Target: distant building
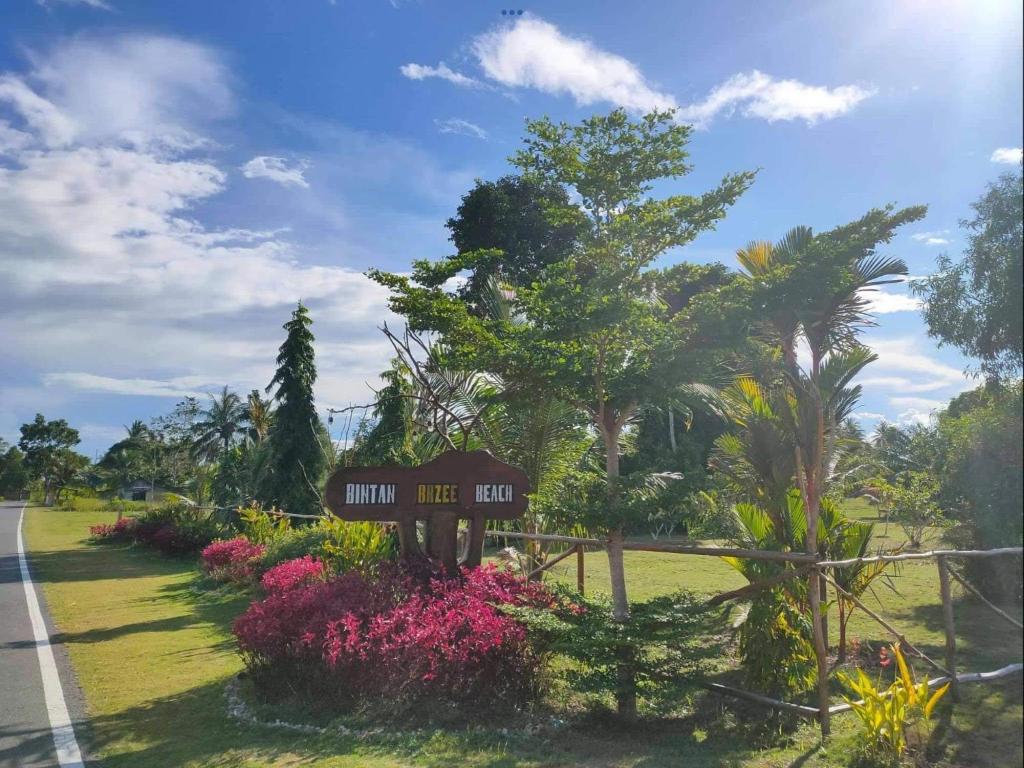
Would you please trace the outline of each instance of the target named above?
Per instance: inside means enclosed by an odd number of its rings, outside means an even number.
[[[118,493],[118,497],[123,500],[153,502],[159,502],[165,499],[167,491],[160,486],[156,486],[147,481],[139,480],[128,486],[123,487]]]

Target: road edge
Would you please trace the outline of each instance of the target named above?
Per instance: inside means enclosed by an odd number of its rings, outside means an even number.
[[[19,567],[35,643],[48,718],[56,752],[56,758],[61,768],[85,768],[86,764],[75,734],[75,729],[66,697],[64,680],[70,677],[71,668],[65,647],[52,642],[52,620],[48,621],[44,594],[42,602],[31,574],[30,563],[31,556],[26,547],[23,534],[26,503],[20,509],[16,536]],[[66,671],[62,676],[61,667]]]

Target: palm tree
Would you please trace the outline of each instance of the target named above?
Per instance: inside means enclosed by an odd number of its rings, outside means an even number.
[[[251,444],[261,445],[268,435],[273,421],[272,400],[262,398],[258,390],[254,389],[249,393],[245,406],[244,418],[248,425],[246,438]]]
[[[235,437],[241,430],[246,417],[246,410],[239,396],[224,385],[220,396],[210,395],[211,405],[201,413],[202,419],[195,426],[196,435],[192,445],[195,453],[211,461],[230,449]]]
[[[873,210],[859,220],[817,236],[807,227],[793,228],[779,243],[753,242],[736,254],[752,286],[756,305],[763,307],[763,330],[769,341],[778,345],[782,354],[784,382],[778,413],[793,442],[795,476],[807,519],[806,551],[815,554],[819,553],[819,522],[827,481],[834,464],[838,425],[849,416],[860,394],[860,386],[851,386],[852,379],[876,357],[858,343],[859,329],[872,324],[867,294],[883,285],[899,281],[908,272],[904,261],[876,255],[876,247],[890,240],[899,225],[922,218],[926,209],[919,207],[893,212],[891,207]],[[818,590],[809,590],[815,650],[819,672],[819,706],[827,708],[827,634],[820,602],[826,597],[823,577]],[[797,351],[801,341],[808,347],[810,360],[806,369],[799,364]],[[828,721],[823,717],[822,732],[828,733]]]

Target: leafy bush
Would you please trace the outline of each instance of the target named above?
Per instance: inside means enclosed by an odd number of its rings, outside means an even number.
[[[261,563],[265,570],[281,563],[308,555],[323,562],[327,568],[334,572],[339,573],[354,569],[368,570],[382,562],[393,559],[398,552],[391,532],[383,525],[370,522],[350,522],[331,517],[322,519],[311,525],[283,529],[277,536],[269,541]]]
[[[224,527],[213,519],[203,510],[180,503],[170,503],[148,511],[136,518],[124,518],[133,520],[124,531],[125,538],[142,545],[148,546],[170,555],[184,555],[197,553],[225,532]],[[94,526],[89,530],[95,540],[109,540],[102,532],[102,526]]]
[[[93,541],[110,543],[131,541],[134,537],[134,531],[137,524],[136,518],[132,517],[123,517],[112,524],[100,524],[89,527],[90,537]]]
[[[237,537],[233,539],[216,541],[208,545],[202,550],[200,562],[204,572],[216,580],[235,583],[243,583],[251,581],[256,575],[258,561],[265,548],[261,545],[253,544],[243,537]]]
[[[531,638],[536,645],[565,656],[574,663],[559,670],[570,689],[607,704],[620,693],[624,683],[632,686],[642,708],[654,713],[664,713],[678,707],[693,690],[693,677],[711,659],[723,654],[722,610],[707,610],[701,599],[684,590],[676,593],[633,605],[628,623],[614,621],[610,602],[603,598],[586,598],[562,592],[561,600],[541,607],[503,607],[504,612],[520,620],[528,627]],[[621,675],[624,667],[629,671],[630,683]],[[552,611],[552,605],[562,609]]]
[[[752,600],[737,629],[739,651],[745,674],[745,685],[752,690],[774,697],[789,698],[812,689],[816,680],[816,659],[812,641],[812,629],[809,617],[782,588],[761,590]]]
[[[862,737],[860,763],[874,766],[897,766],[908,748],[907,727],[916,729],[917,743],[924,745],[924,732],[936,705],[949,689],[949,683],[934,691],[930,691],[928,681],[916,684],[898,644],[889,651],[882,650],[882,665],[887,666],[895,659],[898,668],[895,680],[885,689],[881,689],[881,680],[876,684],[859,668],[854,677],[840,672],[837,678],[853,692],[854,698],[844,697],[860,719]]]
[[[309,554],[304,557],[286,561],[275,566],[264,573],[261,579],[261,585],[266,594],[279,594],[323,580],[326,575],[326,570],[322,561],[314,560]]]
[[[254,502],[248,506],[238,508],[239,527],[246,539],[257,544],[267,545],[285,536],[291,529],[291,523],[290,518],[279,515],[274,508],[265,511],[258,503]]]
[[[909,471],[900,474],[893,484],[880,482],[883,504],[889,518],[895,521],[901,526],[912,548],[922,547],[924,535],[929,527],[941,525],[944,521],[942,512],[935,500],[939,490],[939,481],[926,472]]]
[[[472,711],[475,717],[485,710],[502,710],[526,705],[537,696],[543,657],[529,642],[524,625],[499,610],[496,605],[552,606],[556,602],[553,594],[537,583],[529,583],[491,567],[467,571],[458,579],[418,578],[388,564],[375,576],[352,570],[326,582],[301,585],[286,591],[272,591],[265,599],[254,602],[233,626],[240,652],[260,692],[271,698],[297,696],[332,707],[364,706],[384,716],[410,713],[417,704],[430,702],[429,715],[437,715],[438,707]]]

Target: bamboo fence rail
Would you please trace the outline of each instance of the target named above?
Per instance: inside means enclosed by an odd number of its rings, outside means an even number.
[[[952,593],[949,581],[950,575],[984,605],[1019,629],[1022,624],[983,596],[947,563],[950,558],[982,558],[1004,556],[1023,556],[1024,547],[1008,547],[985,550],[936,550],[871,556],[841,560],[820,560],[813,554],[685,544],[627,542],[622,545],[624,550],[686,555],[743,558],[797,564],[792,572],[771,577],[712,597],[705,605],[712,606],[734,599],[742,599],[756,591],[797,576],[807,576],[810,588],[816,589],[822,576],[837,591],[860,608],[909,650],[942,674],[928,682],[933,686],[951,682],[955,698],[958,684],[972,682],[986,683],[1024,672],[1024,664],[1011,664],[993,671],[956,673],[956,643]],[[839,569],[867,563],[887,563],[936,559],[942,605],[945,643],[945,666],[940,665],[917,648],[896,628],[825,574],[828,569]],[[828,735],[830,715],[851,711],[850,703],[816,707],[782,701],[758,693],[706,681],[703,686],[710,691],[735,697],[819,721],[823,736]],[[486,531],[487,536],[562,543],[574,545],[533,571],[532,577],[577,553],[577,588],[582,594],[585,578],[583,553],[586,547],[604,549],[608,543],[602,539],[496,530]]]

